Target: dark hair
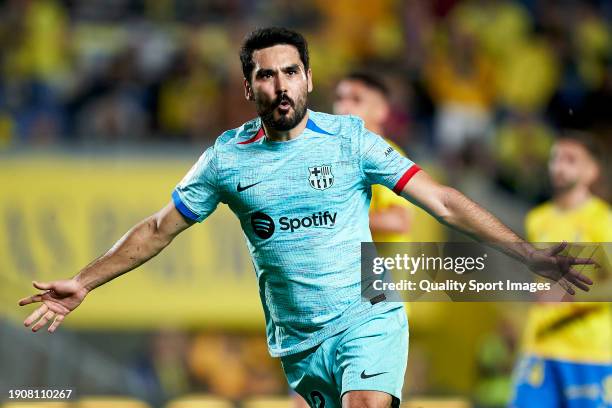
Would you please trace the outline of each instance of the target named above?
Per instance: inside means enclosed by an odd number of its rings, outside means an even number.
[[[274,46],[274,45],[285,44],[294,46],[297,50],[305,69],[308,70],[309,66],[309,59],[308,46],[306,40],[300,33],[281,27],[268,27],[255,30],[248,34],[244,40],[240,52],[240,58],[244,77],[250,82],[254,65],[252,57],[254,51]]]
[[[563,130],[557,140],[567,140],[572,141],[582,146],[589,154],[595,161],[601,164],[603,161],[603,148],[601,144],[597,138],[590,133],[584,131],[571,129]]]
[[[380,92],[385,98],[389,98],[389,89],[383,81],[373,74],[363,71],[353,71],[346,75],[343,79],[346,80],[353,80],[361,82],[368,87]]]

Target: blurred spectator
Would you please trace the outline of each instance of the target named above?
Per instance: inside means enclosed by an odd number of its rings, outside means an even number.
[[[547,163],[550,149],[554,141],[553,131],[535,114],[524,112],[512,112],[497,128],[495,140],[495,152],[499,168],[498,176],[503,186],[527,200],[533,202],[540,202],[546,197],[547,189]],[[524,148],[529,145],[529,149]]]
[[[103,142],[133,141],[144,137],[147,127],[144,105],[144,90],[140,85],[134,49],[127,49],[111,59],[108,69],[98,80],[83,88],[75,96],[71,106],[74,113],[75,127],[74,131],[88,141]]]
[[[483,146],[490,142],[495,84],[495,80],[493,67],[487,56],[481,50],[474,35],[463,28],[456,20],[451,18],[447,30],[427,62],[425,73],[428,87],[437,106],[435,125],[435,134],[440,148],[443,154],[454,156],[460,153],[469,142],[475,142]]]
[[[13,115],[15,125],[12,130],[19,140],[32,144],[47,144],[55,141],[62,133],[62,119],[61,92],[67,74],[68,64],[67,31],[67,17],[65,9],[57,2],[49,0],[19,2],[15,1],[5,3],[5,13],[1,19],[2,23],[0,39],[2,43],[0,104]]]
[[[159,93],[158,111],[159,115],[159,126],[162,133],[181,140],[188,140],[193,141],[206,135],[208,129],[217,127],[216,118],[218,111],[214,102],[219,99],[218,85],[210,69],[200,60],[193,50],[184,50],[176,56],[169,72],[161,82]]]
[[[557,19],[557,24],[551,34],[554,41],[556,51],[563,67],[562,78],[548,109],[549,117],[560,127],[589,128],[600,126],[605,120],[605,115],[601,115],[601,110],[605,108],[605,100],[599,99],[607,94],[608,99],[610,94],[609,87],[606,83],[609,79],[610,62],[612,58],[612,34],[602,15],[596,12],[592,5],[585,2],[573,4],[563,9]]]
[[[515,48],[521,46],[529,37],[531,26],[531,17],[527,11],[520,2],[501,0],[469,0],[460,3],[453,12],[454,17],[464,29],[477,37],[484,50],[490,55],[496,58],[500,58],[506,61]]]

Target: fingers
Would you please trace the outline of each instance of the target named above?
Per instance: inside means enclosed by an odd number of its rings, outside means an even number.
[[[54,312],[49,310],[32,328],[32,331],[35,332],[46,325],[47,324],[49,320],[53,319],[55,317],[55,313]]]
[[[594,283],[590,279],[585,276],[581,276],[577,271],[571,270],[564,277],[575,286],[587,292],[590,290],[588,285],[592,285]]]
[[[559,253],[564,250],[567,246],[568,245],[566,241],[563,241],[557,245],[548,249],[549,256],[550,255],[555,255]]]
[[[41,302],[43,300],[42,297],[45,293],[38,293],[40,294],[33,295],[19,300],[19,305],[22,306],[33,303],[37,302]]]
[[[27,297],[20,299],[18,304],[21,306],[37,302],[41,302],[43,300],[42,297],[46,293],[40,293]],[[47,282],[41,282],[33,281],[33,286],[38,289],[45,290],[52,290],[54,284]]]
[[[561,287],[569,294],[571,295],[575,295],[575,291],[570,283],[564,278],[563,278],[558,281],[558,282]]]
[[[594,260],[590,258],[570,258],[570,263],[574,265],[594,265],[598,267],[600,267],[600,265]]]
[[[574,269],[575,268],[571,268],[567,275],[568,275],[575,279],[588,285],[593,285],[593,281],[590,278]]]
[[[49,310],[47,306],[48,305],[43,304],[37,309],[24,321],[24,326],[28,327],[35,321],[42,317]]]
[[[50,333],[53,333],[61,323],[64,319],[65,316],[63,315],[57,315],[55,318],[55,319],[48,329],[49,334]]]
[[[53,287],[53,283],[51,282],[41,282],[33,281],[33,286],[37,288],[37,289],[46,290],[51,290]]]

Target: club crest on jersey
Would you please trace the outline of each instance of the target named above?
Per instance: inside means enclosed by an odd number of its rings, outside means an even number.
[[[320,190],[328,189],[333,185],[334,181],[334,177],[331,171],[331,165],[323,165],[321,166],[309,167],[309,182],[311,186],[315,189]]]

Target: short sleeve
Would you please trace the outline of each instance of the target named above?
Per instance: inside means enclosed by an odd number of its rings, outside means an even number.
[[[220,200],[217,182],[217,170],[215,160],[215,152],[214,147],[209,147],[201,156],[173,191],[172,196],[173,201],[178,211],[185,217],[194,221],[201,222],[214,211]]]
[[[415,163],[401,154],[380,136],[366,129],[361,121],[358,131],[359,133],[359,158],[361,167],[365,180],[369,185],[378,184],[383,185],[399,194],[408,182],[420,169]]]

